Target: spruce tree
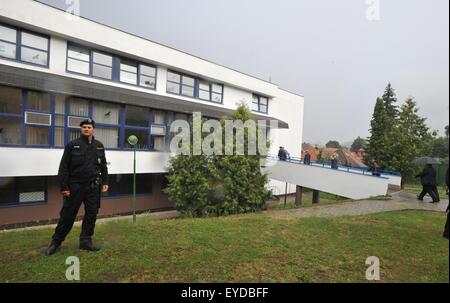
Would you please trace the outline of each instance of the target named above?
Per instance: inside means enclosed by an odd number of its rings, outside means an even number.
[[[389,163],[393,169],[401,173],[402,177],[402,187],[405,182],[413,180],[414,174],[421,168],[411,163],[415,158],[423,156],[431,156],[433,145],[433,133],[431,132],[426,124],[426,119],[419,116],[417,105],[412,97],[408,97],[404,104],[401,107],[398,117],[398,123],[391,135],[393,144],[393,149],[395,152]]]
[[[390,162],[392,154],[392,142],[390,134],[390,131],[393,127],[395,121],[387,112],[383,98],[377,98],[371,122],[370,134],[372,135],[368,139],[366,163],[370,163],[373,160],[377,160],[383,169],[390,169]]]
[[[382,97],[387,114],[392,118],[396,119],[398,112],[398,108],[395,104],[397,101],[395,91],[392,87],[390,82],[388,84],[385,89],[385,91]]]

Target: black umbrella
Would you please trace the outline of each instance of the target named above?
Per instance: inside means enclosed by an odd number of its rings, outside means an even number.
[[[419,157],[412,161],[412,163],[417,165],[434,164],[441,164],[441,161],[439,159],[430,157]]]

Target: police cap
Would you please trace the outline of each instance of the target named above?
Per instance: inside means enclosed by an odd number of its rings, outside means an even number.
[[[87,125],[92,125],[93,128],[95,128],[95,121],[91,119],[85,119],[87,120],[83,120],[80,124],[80,128],[81,127],[84,125],[89,124]]]

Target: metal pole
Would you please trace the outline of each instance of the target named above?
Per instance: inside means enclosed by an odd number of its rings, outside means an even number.
[[[134,147],[134,152],[133,169],[133,207],[133,222],[136,222],[136,147]]]
[[[286,207],[287,197],[287,190],[288,184],[286,181],[285,190],[284,203],[284,207]]]

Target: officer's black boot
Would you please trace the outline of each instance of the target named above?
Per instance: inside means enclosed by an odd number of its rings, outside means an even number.
[[[89,238],[81,238],[80,241],[79,249],[90,251],[95,251],[93,252],[100,250],[100,247],[97,246],[93,244],[92,240]]]
[[[61,243],[54,241],[52,241],[49,247],[46,249],[45,254],[45,255],[49,256],[54,254],[58,249]]]

